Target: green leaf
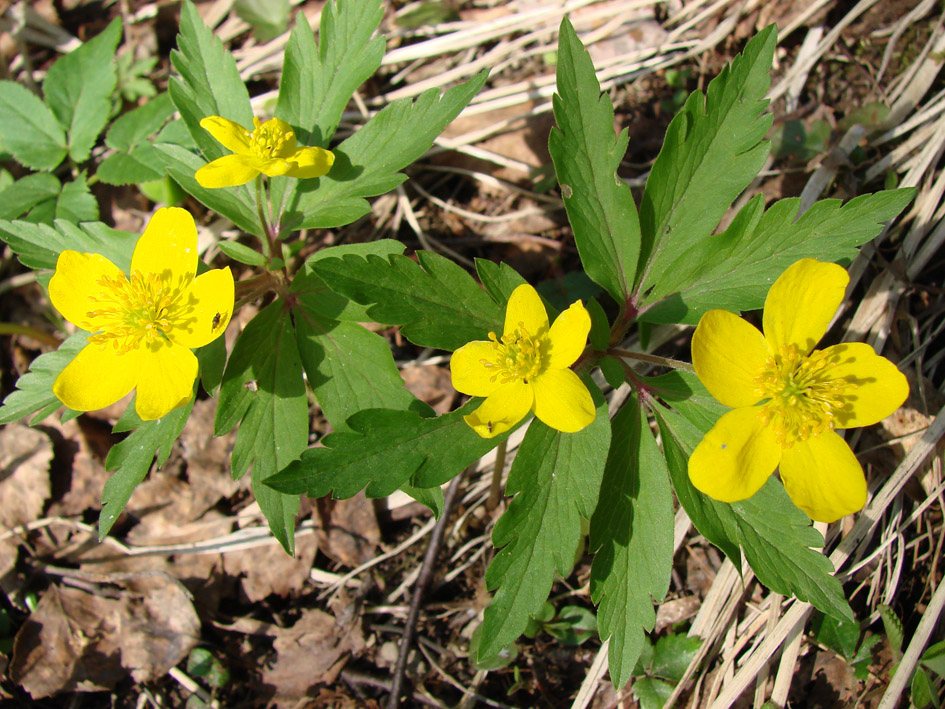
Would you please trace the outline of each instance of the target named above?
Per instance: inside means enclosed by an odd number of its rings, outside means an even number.
[[[0,221],[0,238],[10,246],[24,265],[37,270],[43,269],[54,270],[60,252],[69,249],[90,253],[97,253],[104,256],[126,273],[130,270],[131,257],[139,235],[129,232],[113,229],[100,222],[89,222],[78,226],[63,220],[56,221],[55,226],[17,221]]]
[[[915,191],[910,188],[858,196],[842,206],[840,200],[820,200],[794,222],[801,201],[794,198],[778,201],[762,215],[763,197],[759,195],[741,210],[727,231],[710,239],[701,258],[703,264],[681,291],[641,314],[642,319],[653,322],[676,322],[695,323],[708,309],[719,308],[737,312],[762,307],[771,284],[790,264],[807,257],[830,261],[850,260],[857,255],[857,248],[879,234],[884,223],[899,214],[914,197]]]
[[[201,187],[194,177],[195,172],[207,162],[181,146],[168,143],[155,143],[154,147],[160,155],[168,174],[188,193],[212,210],[229,219],[246,232],[259,236],[263,233],[256,212],[254,197],[245,185],[234,189],[220,188],[213,189]]]
[[[233,348],[221,384],[215,424],[215,435],[221,435],[240,422],[231,460],[234,478],[240,477],[251,467],[254,494],[274,534],[289,554],[293,554],[295,517],[299,503],[298,495],[285,495],[264,484],[267,479],[297,459],[308,443],[308,407],[301,363],[289,311],[284,301],[278,300],[261,311],[248,323]]]
[[[268,480],[267,484],[285,493],[296,494],[304,492],[310,497],[320,497],[332,493],[335,498],[350,498],[366,487],[368,497],[385,497],[408,481],[415,487],[434,487],[454,477],[467,466],[493,448],[502,438],[482,439],[463,421],[463,416],[475,409],[482,401],[473,400],[458,410],[438,417],[424,418],[414,411],[374,409],[362,410],[348,419],[349,432],[332,433],[323,439],[324,447],[307,449],[298,461]]]
[[[99,216],[97,199],[91,194],[83,173],[75,179],[63,185],[56,203],[55,218],[75,223],[96,221]]]
[[[902,659],[902,646],[904,638],[903,625],[891,607],[881,603],[878,607],[890,647],[894,662],[897,663]]]
[[[558,618],[555,622],[545,625],[545,630],[560,643],[565,646],[578,646],[596,634],[598,629],[596,616],[592,610],[579,606],[570,605],[562,608],[558,614]]]
[[[221,241],[217,243],[220,250],[230,258],[236,261],[247,265],[261,267],[266,264],[266,257],[258,251],[238,242],[232,241]]]
[[[860,634],[860,623],[847,621],[818,612],[811,620],[810,631],[814,639],[819,643],[832,650],[845,659],[852,662],[856,653]]]
[[[941,641],[927,648],[920,658],[922,664],[941,678],[945,680],[945,641]]]
[[[937,708],[940,704],[937,693],[928,675],[923,668],[919,667],[915,671],[912,677],[910,691],[910,696],[912,704],[918,709],[923,709],[932,703]]]
[[[702,644],[702,639],[681,634],[670,634],[659,639],[655,645],[650,674],[677,684],[682,678],[689,665],[698,652]]]
[[[136,147],[147,142],[148,138],[157,133],[174,113],[175,108],[168,93],[164,92],[143,105],[129,111],[115,120],[106,133],[105,143],[109,147],[119,151],[130,152]]]
[[[632,692],[639,702],[640,709],[661,709],[672,694],[674,686],[667,682],[659,679],[648,677],[644,677],[635,681],[631,689]]]
[[[0,145],[24,166],[37,170],[52,170],[60,164],[68,151],[65,134],[52,111],[37,96],[21,85],[10,81],[0,81]]]
[[[640,281],[644,305],[675,291],[689,279],[711,247],[706,244],[727,209],[760,170],[769,152],[769,144],[763,140],[772,122],[771,114],[761,115],[768,102],[764,97],[770,84],[769,73],[777,37],[775,25],[770,25],[751,40],[743,51],[709,84],[706,97],[699,91],[694,91],[668,127],[662,148],[650,172],[640,207],[643,265]]]
[[[566,16],[560,26],[557,61],[557,92],[553,98],[556,127],[551,130],[549,148],[578,250],[586,273],[623,305],[630,299],[640,248],[640,226],[637,212],[629,187],[617,176],[617,169],[626,151],[629,138],[626,127],[614,138],[614,108],[608,95],[602,95],[591,59]]]
[[[254,35],[259,42],[267,42],[282,34],[286,31],[290,6],[288,0],[235,0],[233,7],[238,17],[252,26]]]
[[[382,194],[393,189],[407,178],[399,171],[414,162],[424,154],[443,130],[463,109],[484,84],[488,72],[484,71],[469,81],[449,89],[441,97],[438,89],[432,88],[424,92],[414,101],[407,98],[394,101],[383,109],[350,137],[334,148],[335,162],[329,174],[319,179],[300,182],[296,194],[289,201],[289,210],[303,214],[302,228],[326,228],[344,225],[367,213],[371,209],[365,198]]]
[[[50,173],[32,173],[21,178],[0,193],[0,219],[17,219],[42,202],[55,199],[60,193],[61,185],[58,179]]]
[[[122,152],[112,154],[103,160],[97,170],[96,175],[103,183],[113,185],[122,185],[154,181],[162,178],[165,174],[165,167],[161,154],[150,144],[146,143],[135,147],[128,153]]]
[[[662,601],[669,587],[673,553],[673,520],[672,495],[664,459],[650,430],[638,398],[632,395],[611,421],[612,439],[601,488],[601,498],[591,519],[590,544],[596,552],[591,571],[590,587],[592,600],[598,605],[598,619],[601,640],[610,638],[609,667],[614,687],[623,687],[629,680],[646,639],[645,632],[653,629],[656,620],[654,604]]]
[[[106,471],[114,473],[105,484],[102,495],[103,506],[99,518],[99,542],[107,535],[128,501],[135,488],[146,476],[156,457],[156,468],[161,467],[169,457],[174,442],[179,436],[196,401],[192,397],[189,403],[173,410],[160,419],[144,422],[126,438],[111,448],[105,462]],[[134,402],[128,408],[133,409]]]
[[[363,305],[369,305],[367,312],[374,321],[400,326],[403,336],[418,345],[454,350],[470,341],[487,339],[489,331],[502,331],[502,311],[461,267],[448,259],[432,252],[419,251],[417,255],[418,263],[404,256],[392,255],[385,258],[368,254],[367,258],[350,255],[340,258],[326,258],[314,263],[314,270],[333,290]]]
[[[122,27],[120,18],[115,18],[100,34],[59,59],[50,67],[43,85],[44,94],[47,102],[62,126],[67,129],[69,155],[76,162],[83,162],[88,158],[96,140],[108,121],[111,110],[111,97],[117,83],[117,74],[113,58],[121,36]]]
[[[435,519],[439,519],[443,511],[444,503],[444,494],[441,488],[438,486],[427,488],[416,487],[409,484],[402,484],[400,489],[416,501],[428,507],[433,513]]]
[[[44,415],[34,417],[30,423],[35,424],[63,405],[52,392],[52,385],[59,374],[86,344],[87,332],[78,331],[60,345],[57,350],[40,355],[31,363],[29,371],[20,377],[16,383],[16,389],[7,396],[0,407],[0,424],[5,424],[20,420],[40,410]]]
[[[286,49],[275,115],[295,127],[300,144],[328,147],[329,142],[354,91],[375,72],[380,65],[385,49],[385,38],[380,35],[371,38],[383,17],[383,5],[377,0],[339,2],[333,0],[323,6],[319,26],[319,42],[317,46],[306,16],[299,12]]]
[[[485,290],[497,305],[504,310],[515,288],[528,282],[513,268],[505,263],[497,263],[486,259],[476,258],[475,263],[477,274]]]
[[[523,632],[530,617],[538,613],[549,594],[555,573],[566,577],[572,569],[576,548],[582,541],[582,518],[589,519],[598,501],[611,435],[606,403],[598,388],[586,379],[597,409],[595,421],[578,433],[563,433],[550,428],[537,419],[533,420],[512,465],[505,494],[515,496],[493,530],[493,544],[498,550],[486,573],[486,587],[496,592],[491,604],[485,611],[479,659],[495,656]]]
[[[168,90],[175,106],[180,113],[194,141],[209,161],[229,152],[198,124],[203,118],[214,115],[230,119],[246,127],[252,126],[253,116],[247,89],[240,76],[233,56],[223,45],[221,41],[203,22],[194,4],[187,0],[181,6],[180,32],[178,36],[178,49],[171,52],[171,63],[181,76],[170,78]],[[190,191],[188,186],[181,183],[189,192],[202,201],[202,196]],[[204,202],[218,212],[217,206]],[[220,193],[232,190],[215,190]]]

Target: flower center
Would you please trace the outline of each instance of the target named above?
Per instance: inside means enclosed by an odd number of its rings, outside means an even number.
[[[762,399],[769,399],[761,407],[758,415],[764,423],[772,428],[779,443],[788,449],[798,440],[802,441],[834,428],[837,416],[853,407],[847,398],[858,385],[846,379],[834,377],[831,371],[837,357],[816,349],[808,356],[802,356],[794,344],[782,346],[777,354],[769,356],[760,374],[754,378],[757,388],[754,392]]]
[[[294,146],[294,132],[284,128],[274,119],[261,123],[254,117],[255,129],[252,134],[251,150],[254,156],[264,159],[269,159],[275,156],[279,156],[285,145],[292,142]]]
[[[157,274],[132,271],[129,279],[122,273],[115,278],[104,276],[97,281],[102,290],[88,299],[95,305],[86,314],[88,320],[78,323],[80,327],[94,333],[88,340],[101,346],[111,343],[119,355],[138,348],[142,343],[147,345],[159,339],[166,340],[167,334],[172,328],[173,311],[180,290],[171,287]]]
[[[529,334],[523,322],[519,322],[518,327],[511,332],[504,334],[500,340],[494,331],[489,333],[494,353],[491,361],[485,359],[479,360],[487,369],[495,371],[490,381],[498,380],[502,385],[520,379],[526,384],[541,372],[542,363],[541,339]]]

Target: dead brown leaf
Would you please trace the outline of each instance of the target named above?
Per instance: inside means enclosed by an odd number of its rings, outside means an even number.
[[[452,406],[455,392],[451,382],[450,372],[446,368],[435,366],[414,366],[404,367],[400,372],[405,384],[406,389],[433,408],[437,415],[441,415],[450,411]]]
[[[243,591],[250,600],[254,602],[261,600],[272,594],[284,597],[297,592],[305,585],[309,576],[317,549],[317,544],[314,534],[296,537],[295,552],[297,556],[291,557],[277,544],[237,551],[225,554],[223,566],[225,572],[240,579]]]
[[[319,507],[323,513],[314,515],[319,547],[325,554],[344,566],[351,568],[361,565],[373,558],[376,547],[380,540],[380,533],[373,502],[360,493],[350,499],[335,501],[329,500]]]

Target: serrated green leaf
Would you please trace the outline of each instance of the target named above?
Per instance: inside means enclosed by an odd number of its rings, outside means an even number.
[[[358,2],[339,2],[333,0],[323,6],[319,26],[319,41],[318,46],[304,13],[299,13],[286,50],[275,115],[293,126],[301,144],[326,148],[354,91],[375,72],[380,65],[385,49],[384,36],[372,36],[383,18],[383,5],[377,0]]]
[[[582,644],[597,633],[597,620],[593,611],[584,607],[570,605],[562,608],[555,622],[545,625],[544,629],[561,644],[565,646],[577,646]]]
[[[165,463],[191,412],[196,399],[192,398],[189,403],[173,410],[160,419],[144,422],[126,438],[111,448],[105,462],[106,471],[114,473],[106,482],[102,494],[102,507],[99,518],[99,541],[106,536],[123,510],[135,488],[146,476],[155,458],[157,469]],[[133,403],[127,408],[134,409]]]
[[[671,634],[660,638],[655,645],[650,674],[669,681],[675,684],[681,680],[691,662],[698,652],[703,642],[701,638],[688,636],[683,634]]]
[[[671,695],[674,688],[672,684],[659,679],[648,677],[644,677],[635,681],[631,689],[634,695],[638,699],[640,709],[661,709],[664,705]]]
[[[482,401],[474,399],[458,410],[438,417],[423,418],[415,411],[372,409],[359,411],[347,420],[351,432],[333,433],[323,438],[324,447],[307,449],[298,461],[267,481],[268,485],[285,493],[296,494],[304,492],[310,497],[318,497],[333,493],[334,498],[349,498],[366,488],[368,497],[384,497],[408,481],[416,487],[433,487],[449,480],[496,445],[502,438],[482,439],[463,421],[463,416],[475,409]]]
[[[350,137],[334,148],[335,162],[329,174],[319,178],[316,189],[302,183],[289,203],[289,211],[303,214],[302,228],[326,228],[344,225],[367,213],[370,208],[365,198],[389,192],[407,178],[398,172],[421,157],[443,130],[465,107],[486,81],[488,72],[484,71],[463,84],[450,88],[441,97],[438,89],[432,88],[422,93],[415,101],[400,99],[389,104]]]
[[[926,649],[920,658],[920,662],[941,678],[945,680],[945,640],[932,645]]]
[[[61,185],[58,179],[50,173],[32,173],[21,178],[0,193],[0,219],[10,220],[19,218],[40,203],[49,200],[54,200],[60,193]]]
[[[592,566],[590,583],[591,597],[598,606],[598,620],[601,640],[610,639],[609,668],[614,686],[621,687],[628,682],[646,639],[645,632],[653,629],[656,620],[654,604],[662,601],[669,587],[673,553],[673,520],[672,495],[664,459],[651,433],[638,398],[632,395],[611,421],[612,437],[601,489],[600,501],[591,519],[590,532],[591,548],[597,550]]]
[[[288,309],[283,301],[278,300],[258,313],[247,325],[236,342],[226,368],[220,389],[215,425],[216,435],[220,435],[240,423],[232,453],[231,466],[234,477],[239,478],[251,467],[254,494],[274,534],[289,554],[294,554],[294,517],[298,510],[298,495],[285,495],[264,484],[267,479],[297,459],[308,443],[308,405],[295,333]]]
[[[586,304],[586,308],[591,320],[591,329],[589,335],[589,341],[594,351],[603,352],[609,348],[610,332],[610,324],[606,315],[602,307],[599,303],[596,298],[589,298]]]
[[[232,241],[219,241],[218,246],[222,252],[235,261],[248,265],[260,267],[266,265],[266,257],[258,251],[238,242]]]
[[[40,422],[45,416],[63,405],[52,392],[52,386],[57,376],[86,344],[87,333],[79,331],[62,343],[57,350],[40,355],[31,363],[29,371],[20,377],[16,383],[16,389],[7,396],[0,407],[0,424],[5,424],[20,420],[38,411],[43,415],[34,417],[30,423],[35,424]]]
[[[43,269],[54,270],[59,254],[66,249],[103,255],[127,274],[130,268],[131,257],[139,235],[129,232],[113,229],[100,222],[88,222],[78,226],[64,220],[56,221],[55,225],[35,224],[23,221],[0,221],[0,238],[10,246],[24,265],[37,270]]]
[[[0,81],[0,145],[24,166],[37,170],[52,170],[60,164],[68,152],[65,133],[50,108],[34,94],[24,87],[12,81]]]
[[[614,138],[614,110],[609,95],[602,95],[591,59],[566,16],[560,25],[557,61],[557,92],[553,98],[556,126],[550,131],[549,148],[578,250],[586,273],[622,306],[630,300],[640,248],[640,226],[637,211],[629,187],[617,176],[617,169],[626,151],[629,138],[626,127]]]
[[[761,216],[763,201],[760,195],[743,208],[728,230],[716,237],[712,237],[698,257],[703,264],[682,291],[655,305],[640,316],[646,321],[695,323],[708,309],[721,308],[736,312],[762,307],[771,284],[789,266],[798,260],[809,257],[827,261],[850,260],[857,255],[857,248],[879,234],[884,223],[899,214],[915,196],[912,188],[858,196],[842,206],[840,200],[820,200],[794,222],[801,200],[794,198],[779,200]]]
[[[80,174],[76,179],[63,185],[56,202],[55,218],[75,223],[96,221],[99,217],[97,200],[91,193],[84,176]]]
[[[913,706],[917,709],[924,709],[931,704],[938,708],[940,703],[938,699],[937,693],[928,675],[923,668],[920,667],[915,670],[911,680],[910,691],[910,698]]]
[[[178,37],[178,49],[171,52],[171,63],[181,77],[171,77],[168,88],[172,101],[183,119],[194,141],[209,161],[229,152],[198,125],[207,116],[215,115],[227,118],[248,127],[253,125],[253,116],[247,89],[240,76],[233,56],[223,45],[221,41],[203,22],[194,4],[188,0],[181,5],[180,31]],[[213,204],[205,203],[213,209],[219,211]],[[231,192],[231,190],[216,190],[216,192]],[[188,186],[180,183],[192,194]]]
[[[186,191],[212,210],[229,219],[246,232],[259,236],[263,233],[255,207],[255,199],[244,185],[233,189],[213,189],[201,187],[194,177],[195,172],[207,162],[180,145],[156,142],[154,146],[161,158],[168,175]]]
[[[103,183],[113,185],[122,185],[148,182],[160,179],[165,176],[165,166],[161,156],[153,145],[146,143],[134,147],[129,153],[121,152],[113,154],[104,159],[97,169],[96,175]]]
[[[83,162],[88,158],[97,138],[107,123],[111,109],[111,96],[117,83],[117,73],[115,68],[114,57],[121,35],[122,26],[120,18],[115,18],[100,34],[59,59],[50,67],[43,85],[44,94],[47,102],[62,126],[67,129],[69,155],[76,162]]]
[[[902,657],[902,646],[904,639],[903,625],[891,607],[881,603],[878,607],[893,658],[894,662],[898,663]]]
[[[489,331],[502,331],[502,311],[460,266],[436,253],[420,251],[417,255],[419,264],[404,256],[392,255],[386,258],[370,255],[366,258],[350,255],[340,258],[325,258],[314,263],[314,270],[334,291],[368,307],[367,312],[377,322],[401,326],[403,336],[418,345],[454,350],[472,340],[487,340]]]
[[[585,378],[594,399],[597,417],[588,427],[576,433],[563,433],[550,428],[537,419],[533,420],[512,465],[505,494],[515,496],[493,530],[493,544],[498,550],[486,573],[486,587],[497,592],[485,612],[479,659],[493,656],[523,633],[530,617],[538,613],[549,594],[555,572],[567,577],[573,565],[576,547],[582,542],[582,518],[589,519],[598,501],[611,435],[606,402],[594,383]]]
[[[176,110],[168,92],[163,92],[148,102],[125,113],[116,119],[108,129],[105,140],[106,145],[116,150],[129,152],[139,145],[146,143],[147,139],[159,131]]]
[[[409,484],[402,484],[399,489],[417,501],[424,505],[432,511],[435,519],[439,519],[443,511],[444,503],[444,494],[442,489],[438,486],[427,488],[416,487]]]
[[[860,635],[860,623],[847,621],[818,612],[811,620],[810,629],[811,634],[817,642],[832,650],[845,659],[852,662],[855,656]]]
[[[476,258],[475,263],[477,274],[483,286],[488,294],[499,307],[504,309],[515,288],[527,282],[515,269],[505,263],[497,263],[486,259]]]
[[[640,292],[645,294],[641,304],[653,302],[679,289],[701,265],[694,253],[696,247],[709,239],[728,207],[758,173],[770,150],[764,137],[772,122],[771,114],[761,115],[767,104],[764,98],[770,83],[769,74],[777,37],[775,25],[771,25],[755,36],[746,47],[709,85],[705,97],[699,90],[693,93],[668,127],[662,148],[649,175],[640,207],[642,246]]]
[[[252,26],[254,35],[259,42],[266,42],[271,40],[285,32],[288,24],[289,0],[235,0],[233,7],[238,17]]]

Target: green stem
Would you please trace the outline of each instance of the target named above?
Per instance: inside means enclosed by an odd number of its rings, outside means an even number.
[[[618,348],[609,348],[608,353],[627,359],[633,359],[650,363],[669,367],[674,369],[678,369],[694,373],[694,369],[691,364],[683,361],[650,354],[631,351]]]
[[[53,335],[29,326],[0,322],[0,335],[23,335],[28,336],[42,343],[57,347],[61,344],[61,340]]]
[[[490,511],[496,508],[500,499],[501,491],[501,478],[505,463],[507,447],[507,439],[503,439],[498,445],[496,449],[496,456],[490,490],[489,496],[486,503],[486,510]]]
[[[264,255],[270,259],[276,256],[275,245],[272,238],[272,233],[265,215],[263,197],[263,182],[264,176],[261,174],[256,177],[255,184],[255,191],[257,214],[264,237]]]

